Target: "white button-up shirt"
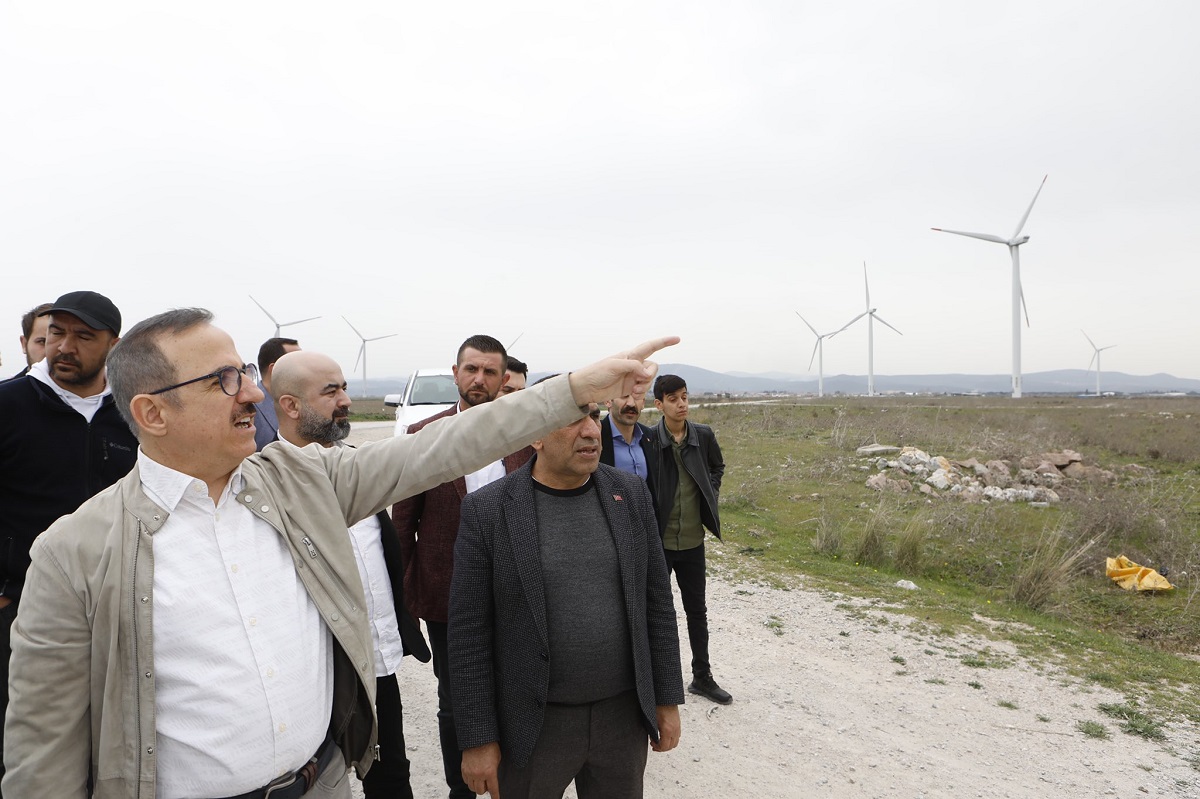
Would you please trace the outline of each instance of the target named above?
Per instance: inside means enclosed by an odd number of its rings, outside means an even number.
[[[307,762],[326,737],[331,714],[333,690],[332,637],[298,576],[283,536],[235,500],[244,483],[239,467],[215,506],[204,482],[157,463],[139,450],[138,459],[143,490],[172,515],[154,535],[153,629],[158,799],[186,799],[239,794],[259,787]]]

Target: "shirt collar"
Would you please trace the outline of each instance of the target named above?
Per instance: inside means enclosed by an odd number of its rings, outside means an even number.
[[[607,418],[609,422],[613,437],[631,445],[638,445],[641,441],[643,434],[640,424],[634,423],[632,441],[625,441],[623,434],[612,419],[611,411]]]
[[[152,499],[169,512],[173,513],[186,494],[189,488],[199,486],[207,497],[207,486],[203,481],[159,463],[148,456],[139,448],[137,457],[140,477],[142,486]],[[242,474],[242,463],[232,473],[221,497],[221,502],[227,497],[239,493],[244,486],[244,478]]]

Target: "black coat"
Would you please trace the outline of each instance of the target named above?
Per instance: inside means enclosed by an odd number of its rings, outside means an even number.
[[[503,755],[520,768],[527,764],[540,734],[549,686],[549,645],[531,461],[519,470],[466,496],[462,504],[450,600],[448,642],[451,685],[458,742],[463,749],[498,741]],[[657,741],[657,706],[684,703],[677,625],[668,573],[649,497],[640,478],[600,464],[591,476],[615,542],[633,659],[636,691],[647,733]]]
[[[656,433],[654,429],[637,421],[636,425],[642,432],[640,446],[646,458],[648,474],[646,482],[657,513],[657,486],[659,478],[659,458],[658,451],[655,445]],[[607,418],[600,424],[601,430],[602,448],[600,462],[610,466],[615,466],[614,437],[611,421]]]
[[[687,424],[687,438],[681,456],[685,468],[698,485],[702,498],[700,513],[702,524],[720,540],[720,524],[718,508],[719,492],[725,467],[722,454],[711,426],[689,422]],[[656,503],[660,534],[665,532],[666,523],[670,517],[679,479],[678,471],[671,448],[673,439],[665,426],[665,420],[660,420],[652,435],[654,446],[658,450],[659,476],[657,486]]]
[[[29,550],[35,538],[61,516],[72,513],[86,500],[118,481],[135,465],[138,442],[115,407],[112,397],[106,395],[91,422],[63,401],[50,387],[31,375],[0,383],[0,595],[19,601],[29,563]]]

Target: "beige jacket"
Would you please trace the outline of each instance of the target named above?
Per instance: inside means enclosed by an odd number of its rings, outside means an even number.
[[[3,795],[17,799],[85,797],[90,766],[96,798],[153,799],[155,792],[155,706],[153,644],[153,541],[169,515],[144,495],[136,467],[128,476],[53,525],[35,541],[24,594],[13,630],[9,687],[10,701],[5,727]],[[245,486],[237,499],[287,539],[298,574],[335,639],[333,731],[347,762],[364,773],[371,763],[375,742],[373,649],[364,609],[364,595],[346,528],[395,502],[475,470],[581,416],[564,376],[429,426],[417,434],[352,448],[270,446],[242,463]]]

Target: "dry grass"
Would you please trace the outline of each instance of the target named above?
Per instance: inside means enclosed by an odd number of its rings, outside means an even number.
[[[927,520],[919,515],[909,519],[904,528],[896,539],[894,551],[894,563],[896,571],[907,577],[915,577],[921,575],[925,557],[925,547]]]
[[[1041,610],[1047,607],[1059,592],[1068,587],[1072,579],[1080,569],[1084,557],[1095,544],[1094,539],[1081,542],[1069,540],[1060,530],[1053,530],[1043,535],[1037,546],[1016,573],[1010,588],[1010,595],[1013,600],[1035,610]]]

